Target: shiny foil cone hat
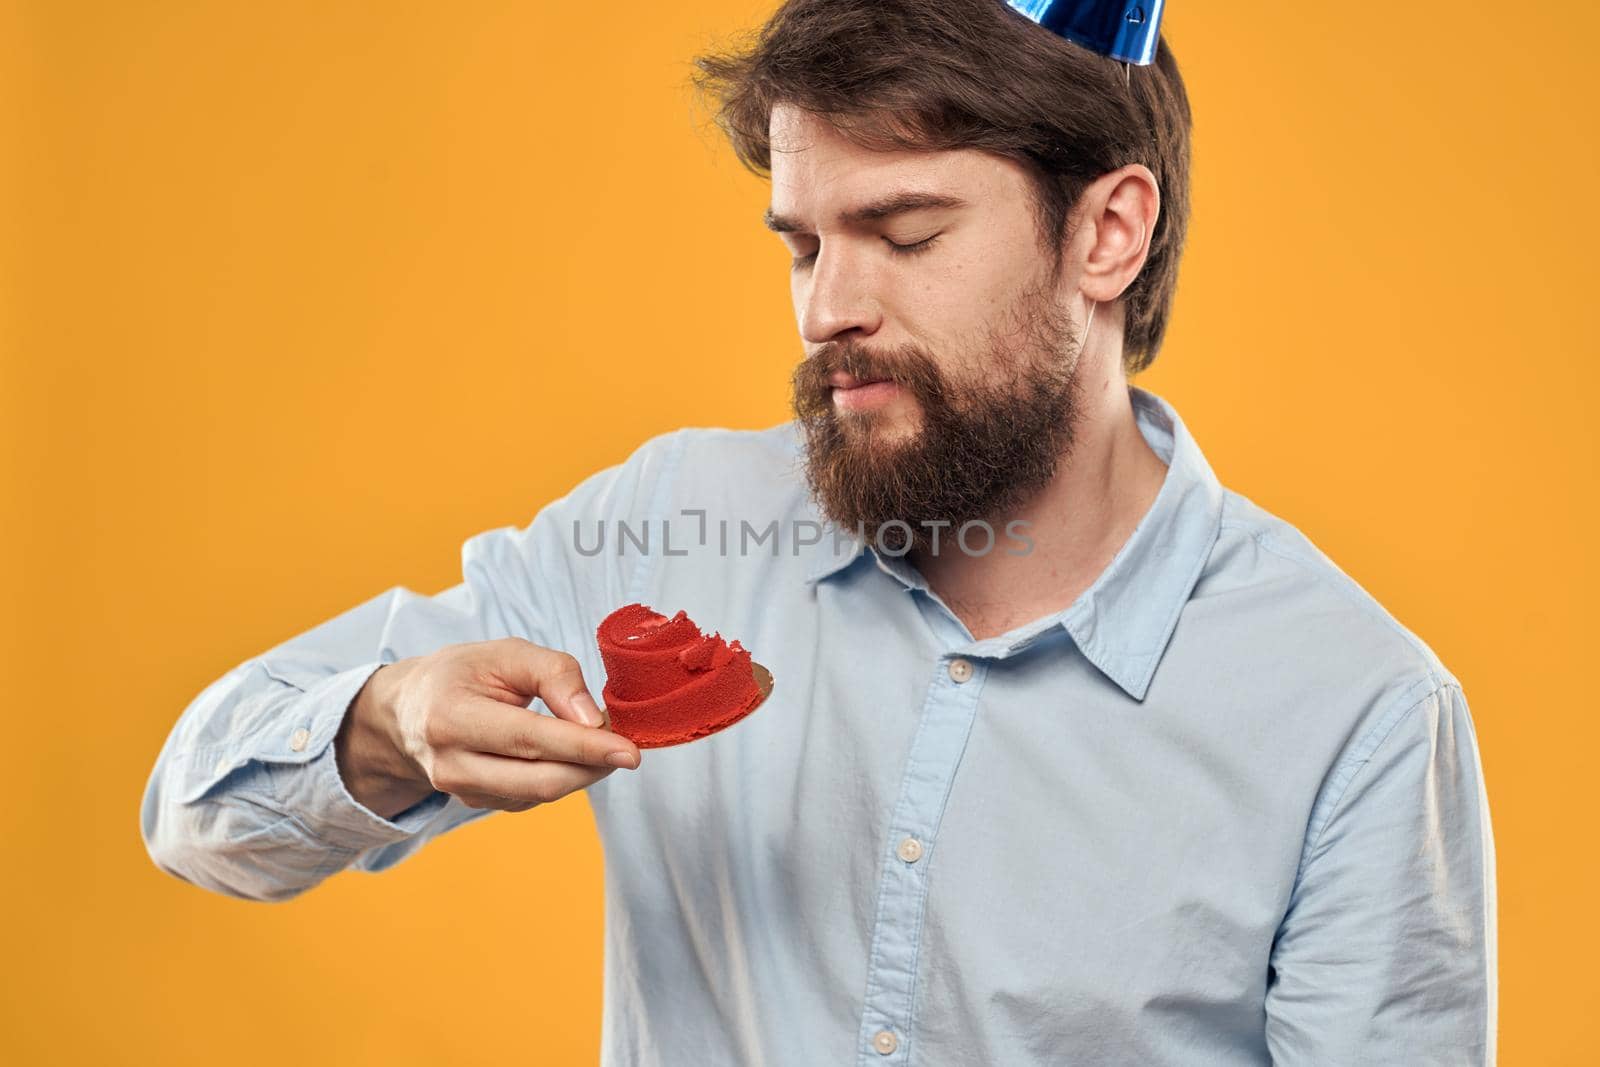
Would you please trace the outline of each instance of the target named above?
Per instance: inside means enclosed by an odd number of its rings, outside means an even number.
[[[681,609],[671,618],[635,602],[616,609],[597,628],[597,641],[608,677],[602,695],[607,726],[642,749],[678,745],[720,732],[745,718],[765,701],[774,686],[773,675],[736,641],[727,642],[717,633],[705,635]]]
[[[1008,6],[1037,24],[1092,51],[1132,65],[1149,65],[1154,61],[1165,0],[1005,0]]]

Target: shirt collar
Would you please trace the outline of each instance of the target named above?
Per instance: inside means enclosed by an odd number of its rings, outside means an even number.
[[[1221,485],[1175,409],[1159,395],[1129,385],[1130,398],[1138,427],[1146,440],[1169,467],[1157,497],[1128,540],[1093,584],[1067,609],[1003,636],[973,643],[967,653],[1002,658],[1021,650],[1044,632],[1057,626],[1066,630],[1087,659],[1135,700],[1143,699],[1179,618],[1219,533],[1223,491]],[[853,534],[825,522],[822,539],[811,549],[814,558],[805,580],[822,581],[846,568],[869,549],[879,567],[910,588],[928,589],[918,573],[902,559],[883,555]]]

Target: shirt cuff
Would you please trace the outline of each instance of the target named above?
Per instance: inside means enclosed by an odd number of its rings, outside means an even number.
[[[287,808],[313,834],[332,847],[356,852],[410,838],[423,828],[449,802],[449,795],[438,791],[389,820],[375,813],[352,797],[338,769],[334,739],[352,701],[381,663],[371,663],[336,674],[312,687],[305,695],[306,763],[289,780],[288,795],[282,798]]]

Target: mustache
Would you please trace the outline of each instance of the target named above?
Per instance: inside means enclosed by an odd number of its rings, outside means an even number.
[[[950,384],[931,355],[912,344],[875,351],[853,341],[826,342],[796,365],[791,378],[793,407],[798,417],[832,424],[841,418],[833,407],[831,377],[837,372],[860,379],[883,380],[894,383],[915,399],[926,421],[942,423],[954,414],[955,406]]]
[[[915,386],[937,376],[930,358],[914,348],[875,353],[858,344],[846,342],[827,342],[796,367],[794,376],[796,383],[820,390],[827,389],[830,377],[836,373],[843,373],[859,379],[880,380]]]

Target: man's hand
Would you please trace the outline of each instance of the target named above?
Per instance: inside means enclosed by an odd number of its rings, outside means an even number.
[[[374,672],[351,705],[335,741],[337,763],[346,786],[358,802],[388,819],[438,791],[452,794],[471,807],[520,811],[554,800],[603,778],[618,766],[637,768],[641,753],[631,741],[610,731],[586,686],[577,660],[517,637],[448,646],[430,654],[385,665]],[[556,716],[539,715],[526,706],[537,695]]]

